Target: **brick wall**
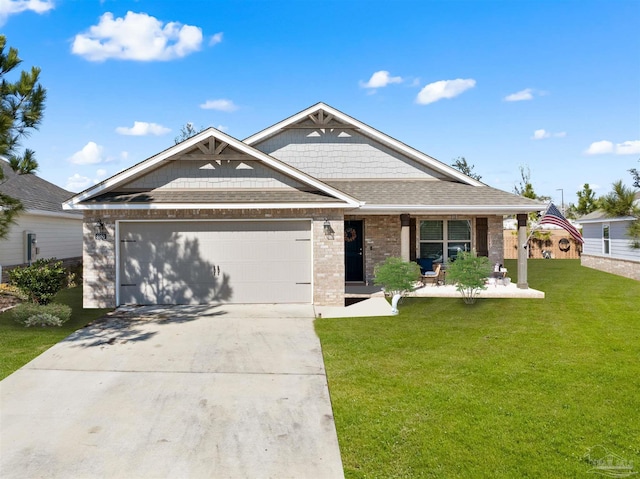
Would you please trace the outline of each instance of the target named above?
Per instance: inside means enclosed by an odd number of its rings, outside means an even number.
[[[401,257],[401,250],[400,235],[401,229],[400,214],[395,215],[373,216],[361,216],[353,215],[345,216],[345,220],[364,220],[364,250],[365,277],[368,282],[373,281],[375,265],[382,262],[389,256]],[[502,216],[488,216],[488,237],[489,259],[492,264],[504,262],[504,252]],[[416,232],[416,244],[419,252],[419,221],[429,219],[446,219],[450,217],[434,216],[416,216],[417,227]],[[472,248],[475,248],[475,222],[472,221],[473,232],[472,237]]]
[[[173,220],[204,219],[219,220],[242,219],[312,219],[313,257],[314,265],[313,288],[314,303],[320,305],[344,305],[344,231],[343,212],[338,210],[199,210],[109,210],[85,213],[83,230],[84,240],[83,256],[84,260],[84,307],[91,308],[116,307],[116,263],[115,252],[116,248],[115,225],[117,220],[155,220],[164,219]],[[108,232],[106,240],[95,240],[95,219],[98,215],[102,220]],[[328,238],[324,233],[324,223],[328,218],[335,233]]]
[[[499,216],[488,216],[488,256],[491,265],[497,263],[504,264],[504,250],[503,227],[503,218],[500,214]]]
[[[595,256],[583,254],[581,258],[581,265],[587,267],[629,278],[640,281],[640,263],[632,261],[616,259],[607,257]]]

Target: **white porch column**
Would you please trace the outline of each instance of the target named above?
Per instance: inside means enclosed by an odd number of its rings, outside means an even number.
[[[410,214],[400,214],[401,228],[401,257],[403,261],[410,262]]]
[[[528,289],[527,269],[528,249],[526,244],[528,236],[527,233],[527,224],[528,214],[517,214],[518,228],[518,241],[517,245],[518,249],[517,270],[517,287],[521,289]]]

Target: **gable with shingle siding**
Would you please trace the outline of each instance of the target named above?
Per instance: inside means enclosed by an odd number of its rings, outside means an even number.
[[[258,149],[314,177],[321,179],[354,179],[367,178],[374,179],[385,178],[408,179],[444,179],[443,175],[412,159],[360,133],[354,129],[298,129],[294,127],[280,132],[253,146]]]
[[[146,175],[136,179],[120,187],[120,191],[133,190],[145,190],[188,189],[192,190],[219,189],[300,189],[303,185],[299,182],[258,162],[247,157],[247,160],[224,160],[220,161],[208,160],[178,160],[170,162],[152,171]]]

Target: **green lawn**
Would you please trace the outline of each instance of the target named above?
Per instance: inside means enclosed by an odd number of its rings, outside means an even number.
[[[72,309],[71,319],[61,327],[27,328],[13,321],[9,312],[0,314],[0,380],[4,378],[49,348],[76,330],[103,315],[110,310],[106,309],[82,309],[82,287],[61,290],[53,301],[69,305]]]
[[[411,478],[422,477],[507,478],[594,477],[583,455],[598,444],[635,465],[635,471],[640,473],[640,282],[584,268],[572,260],[530,260],[529,265],[529,286],[546,291],[546,300],[485,299],[470,307],[457,299],[407,299],[401,305],[398,317],[316,320],[316,329],[321,339],[345,473],[348,478]],[[513,272],[516,264],[506,264]]]

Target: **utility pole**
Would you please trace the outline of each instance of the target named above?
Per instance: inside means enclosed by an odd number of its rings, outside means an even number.
[[[561,191],[561,211],[563,216],[565,216],[564,199],[563,189],[561,187],[560,189],[556,189],[556,191]]]

